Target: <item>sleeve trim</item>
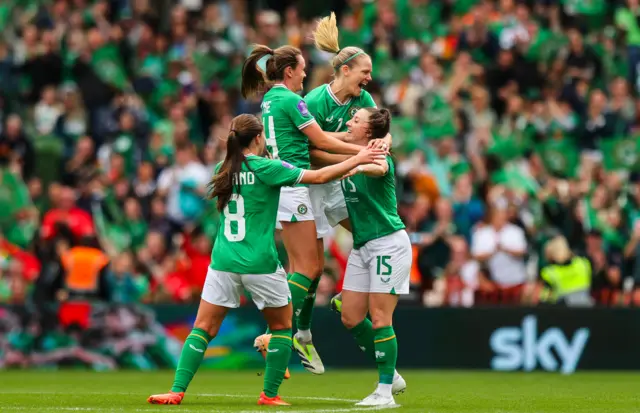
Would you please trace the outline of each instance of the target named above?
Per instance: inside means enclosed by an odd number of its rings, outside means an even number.
[[[300,183],[305,173],[305,171],[303,168],[300,172],[300,173],[294,185],[296,185]]]
[[[301,130],[307,127],[316,122],[315,118],[311,118],[311,119],[304,123],[298,126],[298,129]]]

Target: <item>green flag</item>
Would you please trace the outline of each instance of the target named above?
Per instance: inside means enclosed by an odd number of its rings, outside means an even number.
[[[568,138],[558,140],[556,139],[550,139],[536,146],[536,151],[540,156],[545,166],[552,174],[564,177],[574,177],[579,162],[579,156],[578,149],[572,140]]]
[[[96,74],[101,80],[109,85],[122,90],[126,89],[128,85],[128,80],[124,65],[121,59],[118,47],[114,44],[107,44],[93,52],[91,59],[91,64]]]
[[[605,169],[609,171],[625,169],[630,170],[635,170],[639,169],[640,163],[640,158],[639,154],[640,148],[640,135],[633,137],[628,137],[606,138],[600,141],[599,145],[603,155],[603,162]]]

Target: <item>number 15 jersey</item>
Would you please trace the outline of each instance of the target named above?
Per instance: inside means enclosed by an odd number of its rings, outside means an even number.
[[[305,171],[283,161],[267,159],[253,155],[247,155],[247,162],[242,164],[241,172],[234,177],[233,194],[229,203],[222,211],[217,234],[212,252],[210,267],[215,270],[243,274],[273,274],[280,264],[278,258],[274,237],[276,218],[280,196],[280,187],[285,186],[293,186],[299,183]],[[222,162],[215,167],[215,173],[219,172]]]

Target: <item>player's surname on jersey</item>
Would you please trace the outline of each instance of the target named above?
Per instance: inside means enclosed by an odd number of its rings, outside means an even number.
[[[255,177],[253,172],[238,172],[240,173],[233,174],[233,185],[253,185],[255,182]]]

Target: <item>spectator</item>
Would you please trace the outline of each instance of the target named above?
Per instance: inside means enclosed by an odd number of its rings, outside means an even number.
[[[520,228],[508,222],[507,202],[503,199],[499,199],[491,206],[488,224],[476,229],[472,235],[472,244],[471,251],[474,259],[487,266],[489,271],[491,281],[506,294],[517,300],[521,289],[527,280],[527,276],[524,259],[526,252],[527,244],[524,231]]]
[[[78,139],[72,157],[66,163],[62,180],[67,185],[71,187],[75,187],[82,181],[90,180],[99,173],[97,161],[95,155],[94,142],[90,137],[86,136]]]
[[[586,306],[592,306],[593,303],[590,295],[591,277],[591,267],[587,259],[573,255],[565,238],[561,237],[556,237],[547,243],[545,247],[545,255],[550,264],[541,270],[541,277],[550,289],[550,297],[549,301],[558,303],[569,307]]]
[[[36,130],[40,136],[44,136],[49,135],[54,129],[56,122],[62,111],[57,99],[55,86],[48,86],[43,89],[41,98],[34,108],[34,121]]]
[[[143,277],[134,277],[133,258],[130,253],[125,252],[116,258],[107,274],[111,301],[122,304],[129,304],[139,302],[141,298],[145,296],[148,292],[148,281]]]
[[[178,224],[191,221],[192,222],[204,212],[204,203],[203,199],[210,176],[207,169],[196,159],[193,146],[188,144],[183,146],[178,147],[176,153],[176,165],[164,170],[158,178],[158,189],[160,194],[167,197],[168,206],[167,211],[168,216],[174,223]]]
[[[19,173],[23,179],[28,180],[33,174],[35,170],[35,154],[33,146],[30,139],[24,134],[21,118],[16,114],[8,116],[6,121],[4,130],[0,137],[0,166],[8,166]]]
[[[78,240],[85,236],[94,234],[94,228],[92,219],[90,215],[76,206],[76,196],[72,188],[68,187],[61,187],[59,195],[54,195],[54,200],[52,198],[53,208],[46,213],[43,219],[41,234],[44,239],[53,239],[58,233],[57,229],[59,225],[64,225],[68,227],[75,238]]]
[[[97,239],[91,236],[86,236],[82,238],[77,246],[73,246],[60,255],[62,266],[62,287],[57,293],[58,300],[65,301],[71,299],[95,299],[108,300],[110,296],[107,274],[109,259],[100,249]]]

